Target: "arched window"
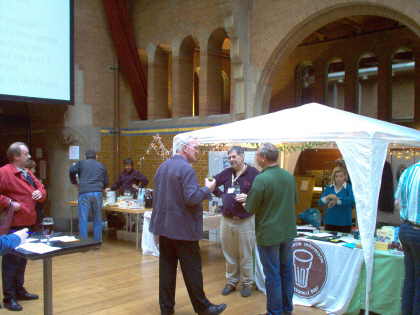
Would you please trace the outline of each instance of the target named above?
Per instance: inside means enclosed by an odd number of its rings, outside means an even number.
[[[378,69],[379,63],[377,58],[374,54],[368,53],[370,54],[365,54],[360,58],[358,66],[358,105],[357,110],[359,114],[375,118],[378,117]]]
[[[415,86],[415,61],[412,49],[399,49],[394,55],[392,61],[392,120],[397,121],[412,121],[414,118]]]
[[[345,79],[345,67],[344,63],[342,59],[333,59],[329,64],[327,70],[326,100],[326,104],[332,107],[344,110],[345,98],[344,77]]]
[[[207,56],[207,106],[206,110],[207,114],[225,114],[230,113],[230,58],[230,41],[226,33],[223,29],[219,29],[214,31],[209,38]],[[228,89],[226,86],[225,82],[228,82]],[[224,71],[225,76],[222,75]]]
[[[315,83],[315,71],[313,65],[309,63],[303,63],[298,65],[296,69],[296,85],[297,89],[296,94],[296,105],[301,105],[312,102],[314,101],[315,89],[314,91]]]

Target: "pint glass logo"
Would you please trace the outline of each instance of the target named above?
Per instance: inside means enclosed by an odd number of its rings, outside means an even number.
[[[303,298],[311,298],[317,295],[321,290],[325,284],[327,277],[327,263],[324,255],[320,247],[318,247],[315,243],[304,240],[295,240],[292,246],[295,281],[294,293]]]

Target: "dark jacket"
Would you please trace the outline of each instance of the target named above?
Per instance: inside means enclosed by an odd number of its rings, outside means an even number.
[[[385,161],[382,176],[381,186],[378,203],[378,210],[386,212],[394,212],[394,190],[393,177],[391,165],[389,162]]]
[[[141,187],[146,187],[148,183],[148,181],[147,177],[143,175],[143,174],[136,170],[132,169],[131,172],[129,172],[123,171],[120,175],[117,181],[111,188],[113,190],[117,190],[121,193],[123,193],[127,190],[131,192],[132,194],[136,194],[137,190],[131,186],[134,184],[139,185],[139,183]]]
[[[181,240],[196,241],[202,239],[203,227],[202,201],[209,197],[210,192],[207,187],[200,188],[195,171],[185,158],[179,155],[175,156],[161,164],[155,175],[154,182],[155,186],[154,191],[153,208],[150,226],[150,232],[156,235],[164,236],[172,239]]]
[[[220,173],[214,176],[216,183],[216,187],[223,186],[223,192],[217,187],[213,193],[217,196],[222,198],[223,202],[222,212],[225,217],[233,217],[246,218],[252,216],[252,214],[248,213],[241,204],[235,200],[235,194],[231,193],[228,193],[229,188],[233,187],[234,169],[230,167],[224,170]],[[240,186],[241,192],[247,194],[250,190],[253,182],[255,178],[259,173],[257,169],[253,167],[248,165],[244,173],[236,179],[236,183]]]
[[[72,184],[79,184],[79,194],[91,192],[102,192],[105,187],[109,184],[107,172],[103,164],[99,162],[94,159],[86,159],[78,162],[70,168],[69,176]],[[78,182],[76,177],[76,173],[78,176]]]

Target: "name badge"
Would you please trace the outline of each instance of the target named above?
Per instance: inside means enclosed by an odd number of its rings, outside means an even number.
[[[235,190],[235,188],[233,187],[229,187],[227,191],[228,194],[234,194]]]

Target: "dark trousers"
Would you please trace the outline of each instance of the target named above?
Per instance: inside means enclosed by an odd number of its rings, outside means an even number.
[[[258,250],[263,268],[265,278],[267,301],[267,314],[272,315],[279,315],[292,312],[293,308],[294,276],[292,251],[291,247],[293,242],[289,241],[270,246],[258,246]]]
[[[405,274],[404,285],[402,295],[402,314],[407,315],[416,315],[420,314],[420,228],[410,224],[404,223],[400,225],[399,237],[403,247],[404,252]]]
[[[23,294],[26,292],[23,286],[24,284],[24,276],[27,263],[27,259],[11,254],[5,254],[2,259],[2,273],[3,295],[4,301],[8,302],[11,298],[16,299],[17,295]]]
[[[199,245],[198,241],[187,241],[170,239],[160,235],[159,240],[159,248],[160,252],[159,261],[159,302],[162,313],[169,313],[174,309],[175,303],[175,295],[177,267],[179,260],[185,284],[187,288],[191,302],[196,313],[203,311],[211,305],[204,292],[203,287],[202,265]]]

